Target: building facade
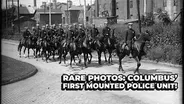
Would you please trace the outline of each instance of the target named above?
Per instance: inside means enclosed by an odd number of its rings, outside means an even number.
[[[37,23],[41,24],[42,25],[50,24],[49,23],[49,10],[45,9],[37,9],[36,17]],[[51,24],[56,24],[57,25],[61,23],[62,23],[62,13],[60,9],[52,9],[51,12]]]
[[[180,9],[184,6],[181,6],[181,4],[182,0],[139,0],[140,2],[140,15],[146,15],[148,13],[155,13],[159,8],[168,13],[171,20],[175,18],[176,16],[180,11]],[[138,18],[137,11],[137,0],[116,0],[116,14],[118,17],[118,19],[124,19],[122,20],[131,19],[136,19]],[[99,18],[100,17],[106,17],[111,16],[112,6],[112,0],[95,0],[95,17]]]

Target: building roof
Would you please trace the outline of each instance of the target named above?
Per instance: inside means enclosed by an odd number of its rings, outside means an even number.
[[[33,14],[37,11],[32,7],[20,6],[19,9],[19,13],[22,14]],[[16,7],[16,11],[18,9],[17,5]]]
[[[29,21],[27,20],[32,21],[37,21],[33,18],[30,18],[26,16],[21,16],[19,17],[21,21],[25,20]],[[18,21],[18,17],[14,19],[14,22],[17,22]]]
[[[49,12],[49,10],[47,9],[37,9],[37,13],[42,14],[48,14]],[[61,9],[51,9],[51,13],[54,14],[62,14],[62,13]]]
[[[83,10],[83,6],[78,6],[72,5],[73,6],[68,9],[69,10]],[[67,9],[66,7],[65,12]]]

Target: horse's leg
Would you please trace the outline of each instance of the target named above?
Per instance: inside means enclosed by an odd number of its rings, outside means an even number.
[[[72,67],[72,61],[74,57],[74,55],[72,53],[70,56],[70,67]]]
[[[64,64],[66,64],[66,59],[67,51],[65,50],[63,51],[64,55],[63,53]]]
[[[53,55],[52,53],[53,57],[54,62],[55,60],[55,50],[53,50]]]
[[[23,55],[24,54],[23,56],[26,57],[25,53],[26,49],[26,47],[24,47]]]
[[[59,58],[59,64],[61,64],[62,53],[61,49],[58,50]]]
[[[107,62],[106,53],[104,50],[103,54],[104,52],[105,62]]]
[[[87,67],[86,63],[88,56],[88,54],[84,53],[83,52],[84,56],[84,63],[86,69]]]
[[[42,61],[44,56],[45,55],[44,50],[44,48],[41,53]]]
[[[22,45],[19,44],[18,48],[19,54],[20,59],[21,57],[21,55]]]
[[[88,57],[88,64],[90,64],[92,59],[92,55],[90,51],[89,53],[90,57],[90,60]]]
[[[109,51],[109,56],[108,63],[111,64],[112,64],[112,51],[111,50],[107,50]]]
[[[49,55],[49,51],[47,49],[45,52],[46,60],[47,64],[48,63]]]
[[[137,55],[134,59],[135,59],[137,63],[137,67],[135,71],[134,70],[134,75],[137,71],[138,75],[139,73],[140,75],[139,68],[141,65],[140,61]]]
[[[101,64],[101,51],[97,51],[98,55],[98,62],[100,66]]]
[[[77,56],[79,60],[79,65],[81,62],[81,55],[78,54]]]
[[[120,70],[124,71],[122,65],[122,57],[119,57],[119,71],[122,71]]]
[[[33,49],[32,47],[34,58],[36,58],[36,49]]]

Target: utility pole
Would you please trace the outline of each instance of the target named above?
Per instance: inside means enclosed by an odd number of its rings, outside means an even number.
[[[18,30],[20,34],[20,19],[19,6],[19,0],[17,0],[18,8]]]
[[[12,1],[12,8],[13,6],[14,5],[13,0]]]
[[[90,21],[91,19],[91,23],[93,23],[92,14],[92,0],[91,0],[91,4],[90,15],[90,19],[91,17]]]
[[[49,9],[49,24],[51,27],[51,19],[52,21],[51,16],[51,0],[50,0]]]
[[[86,29],[86,0],[84,0],[84,26]]]
[[[67,21],[66,21],[68,25],[69,23],[68,19],[69,21],[68,17],[69,13],[68,6],[68,0],[67,1],[67,14],[66,12],[67,19],[66,17]]]
[[[7,27],[8,22],[7,24],[8,20],[8,18],[7,20],[8,16],[8,12],[7,11],[8,11],[7,6],[7,0],[6,0],[6,30],[8,26]]]
[[[140,2],[141,1],[137,0],[137,7],[138,17],[139,27],[139,31],[141,34],[141,26],[140,13],[140,7],[139,6]]]

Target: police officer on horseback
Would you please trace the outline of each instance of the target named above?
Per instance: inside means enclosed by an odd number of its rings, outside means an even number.
[[[48,24],[46,24],[46,33],[47,37],[49,37],[50,39],[51,35],[51,30]]]
[[[78,34],[77,39],[82,39],[85,35],[85,30],[83,28],[82,24],[79,24]]]
[[[76,38],[78,35],[78,31],[77,24],[75,22],[73,30],[74,32],[74,37]]]
[[[47,35],[46,34],[45,26],[42,26],[41,33],[40,34],[40,38],[43,39],[45,39],[43,38]]]
[[[38,38],[40,38],[40,34],[41,30],[39,24],[36,24],[36,28],[35,31],[36,29],[35,36]]]
[[[93,26],[92,29],[92,38],[94,38],[94,39],[98,36],[99,32],[97,28],[96,28],[94,23],[91,25]]]
[[[62,24],[59,24],[59,28],[57,30],[57,36],[60,37],[64,38],[64,31],[62,27]]]
[[[25,27],[25,31],[23,33],[24,42],[28,42],[27,41],[31,35],[30,31],[29,31],[28,27]]]
[[[69,28],[67,32],[67,40],[69,41],[73,41],[74,37],[74,30],[73,32],[72,27],[73,26],[69,25]]]
[[[106,21],[104,24],[104,26],[105,26],[102,31],[103,37],[105,38],[106,37],[110,37],[110,32],[111,30]]]
[[[129,23],[128,25],[128,29],[126,31],[125,38],[125,42],[128,46],[130,53],[130,59],[132,56],[132,45],[135,40],[135,32],[132,27],[133,25],[133,23]]]

